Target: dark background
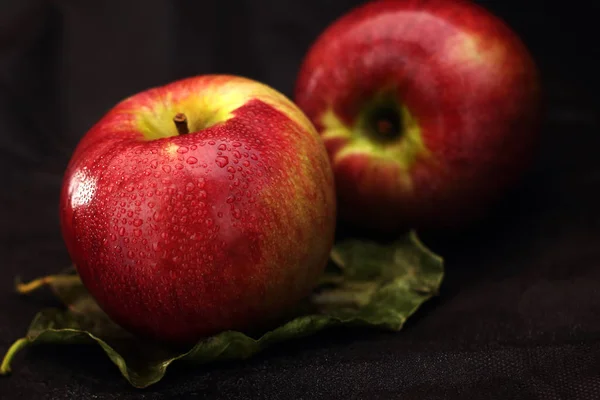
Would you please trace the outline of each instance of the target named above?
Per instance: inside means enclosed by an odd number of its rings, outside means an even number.
[[[12,376],[0,379],[0,399],[75,399],[197,397],[242,398],[405,398],[600,399],[600,216],[600,134],[598,88],[599,59],[597,5],[584,0],[552,5],[543,1],[497,0],[479,2],[508,22],[529,47],[542,72],[546,106],[541,146],[534,164],[521,184],[500,203],[490,217],[461,236],[425,240],[447,260],[447,275],[440,297],[428,302],[397,335],[370,331],[332,331],[275,348],[247,361],[190,370],[174,365],[162,382],[142,391],[131,388],[101,351],[95,347],[74,349],[42,347],[29,348],[14,359]],[[141,90],[185,76],[206,73],[234,73],[260,80],[291,96],[295,75],[304,52],[324,27],[359,1],[307,0],[303,1],[65,0],[52,1],[0,0],[0,353],[24,333],[32,317],[41,307],[55,304],[50,295],[21,298],[12,292],[15,275],[30,279],[62,269],[70,263],[59,230],[57,207],[62,173],[76,143],[86,130],[120,99]]]

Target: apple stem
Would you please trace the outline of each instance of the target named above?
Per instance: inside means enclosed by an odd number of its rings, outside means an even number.
[[[176,126],[179,135],[187,134],[189,133],[189,129],[187,121],[187,119],[184,113],[177,113],[174,118],[173,120]]]
[[[0,375],[6,375],[10,373],[11,369],[10,364],[15,354],[25,347],[30,344],[30,340],[27,338],[22,338],[14,342],[8,350],[1,362],[0,367]]]
[[[20,294],[27,294],[34,291],[43,286],[50,285],[57,278],[54,276],[45,276],[47,277],[40,278],[27,283],[22,283],[18,282],[16,285],[16,291]]]

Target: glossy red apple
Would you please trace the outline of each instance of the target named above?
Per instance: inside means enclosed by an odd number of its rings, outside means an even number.
[[[356,226],[386,232],[409,228],[457,228],[482,215],[519,178],[530,161],[537,139],[540,104],[540,85],[535,64],[521,40],[505,23],[480,6],[461,0],[388,0],[367,3],[352,10],[335,21],[317,38],[305,57],[296,84],[295,101],[314,123],[325,141],[334,169],[340,218]]]
[[[242,77],[207,75],[182,80],[137,94],[119,103],[94,125],[77,146],[66,172],[60,203],[61,221],[66,245],[83,283],[105,312],[118,324],[136,334],[173,342],[190,342],[224,330],[245,330],[268,324],[309,293],[324,269],[333,240],[336,211],[333,177],[325,147],[311,122],[290,100],[268,86]]]

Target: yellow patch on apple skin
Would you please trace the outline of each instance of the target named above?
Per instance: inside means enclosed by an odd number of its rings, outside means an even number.
[[[165,148],[167,154],[173,157],[174,157],[177,155],[177,151],[179,148],[179,146],[173,143],[168,143]]]
[[[447,54],[448,59],[454,63],[480,66],[484,64],[493,65],[501,62],[506,53],[505,49],[500,43],[493,43],[485,44],[480,42],[477,37],[461,32],[451,36],[446,40],[445,49],[441,54]]]
[[[254,99],[262,101],[280,111],[312,134],[318,136],[317,132],[312,124],[300,109],[284,95],[267,85],[244,77],[224,75],[205,75],[174,82],[165,86],[150,90],[140,95],[136,95],[124,100],[124,111],[131,115],[134,128],[142,133],[145,139],[151,140],[179,135],[172,118],[178,113],[184,113],[187,118],[190,133],[199,131],[232,118],[235,110]]]
[[[389,142],[378,142],[369,138],[362,130],[365,125],[358,119],[353,126],[347,126],[330,108],[324,113],[321,122],[324,128],[322,134],[325,141],[332,138],[339,137],[349,138],[349,142],[334,155],[334,165],[347,157],[359,154],[377,158],[378,162],[390,163],[398,167],[404,185],[410,187],[410,172],[417,159],[431,156],[423,141],[421,130],[416,120],[410,113],[406,107],[400,107],[402,124],[401,135],[397,140]]]
[[[339,138],[347,138],[352,136],[351,132],[335,114],[332,109],[327,109],[321,118],[321,122],[325,129],[322,132],[322,136],[324,140],[328,139]]]

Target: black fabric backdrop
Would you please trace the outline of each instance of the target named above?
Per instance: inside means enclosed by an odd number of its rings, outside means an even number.
[[[496,0],[481,3],[503,18],[523,37],[542,69],[546,98],[546,112],[541,146],[534,165],[521,184],[480,225],[452,238],[426,238],[427,243],[447,259],[447,275],[440,297],[431,301],[414,316],[399,334],[336,330],[274,348],[248,361],[191,369],[174,366],[163,381],[143,391],[132,389],[98,348],[30,348],[15,358],[13,376],[0,379],[0,399],[183,398],[371,398],[600,399],[600,218],[596,209],[600,201],[600,145],[597,85],[600,50],[596,43],[598,7],[578,0],[554,5],[538,0],[525,2]],[[357,3],[350,1],[190,1],[150,0],[58,1],[0,0],[0,353],[24,333],[32,317],[41,307],[55,304],[50,295],[21,298],[12,292],[15,274],[29,279],[61,269],[70,263],[59,232],[57,209],[59,188],[64,167],[79,138],[105,111],[126,95],[185,76],[213,72],[240,74],[263,81],[290,96],[299,63],[309,44],[328,23]]]

